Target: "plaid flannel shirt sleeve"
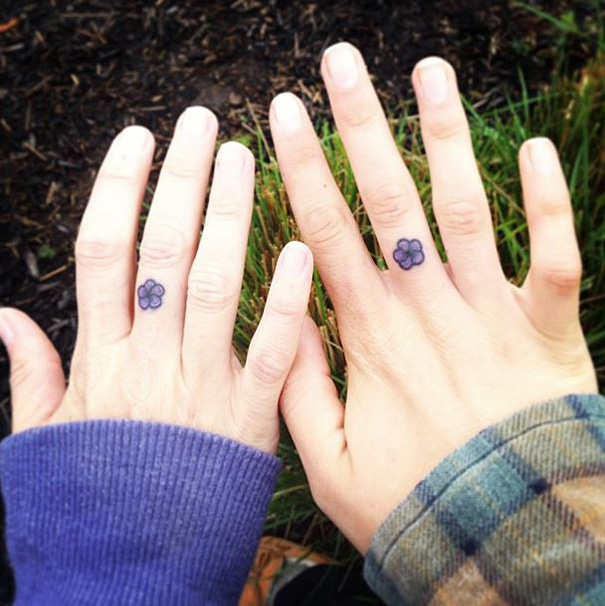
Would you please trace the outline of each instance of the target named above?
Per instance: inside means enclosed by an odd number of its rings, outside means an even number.
[[[529,408],[481,432],[441,462],[391,514],[374,536],[365,564],[365,575],[370,585],[389,605],[470,606],[511,606],[516,605],[605,606],[605,398],[597,395],[570,395]]]

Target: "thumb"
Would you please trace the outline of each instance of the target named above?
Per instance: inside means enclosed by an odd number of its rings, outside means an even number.
[[[65,393],[65,380],[59,355],[49,339],[37,324],[23,312],[10,308],[1,308],[0,313],[0,336],[8,352],[10,363],[10,377],[12,408],[12,425],[14,433],[46,424],[61,402]]]
[[[338,398],[322,346],[322,339],[316,324],[306,316],[296,357],[280,398],[280,407],[285,421],[299,453],[309,479],[314,494],[324,492],[317,482],[327,479],[329,470],[333,472],[338,459],[346,450],[346,443],[344,431],[344,407]]]

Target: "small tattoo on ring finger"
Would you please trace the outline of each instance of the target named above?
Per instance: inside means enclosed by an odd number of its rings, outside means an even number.
[[[165,288],[159,283],[152,279],[147,279],[144,283],[139,286],[137,290],[138,302],[139,307],[143,310],[154,310],[162,306],[163,302],[163,296],[165,293]]]
[[[410,270],[413,266],[422,264],[425,259],[422,244],[418,239],[409,239],[403,238],[398,240],[396,248],[393,253],[393,258],[403,270]]]

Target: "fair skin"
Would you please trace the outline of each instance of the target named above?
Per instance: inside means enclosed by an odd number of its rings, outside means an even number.
[[[380,272],[368,254],[353,218],[335,184],[302,102],[289,93],[277,96],[271,107],[271,127],[279,164],[298,225],[313,254],[334,306],[347,365],[347,395],[344,407],[332,382],[318,330],[310,320],[305,323],[299,352],[281,398],[281,410],[303,461],[316,502],[363,554],[367,551],[372,537],[386,517],[445,456],[483,428],[533,404],[570,393],[591,393],[597,390],[594,370],[580,325],[578,312],[581,266],[568,191],[553,143],[541,138],[527,141],[520,150],[519,163],[531,244],[531,270],[522,288],[508,282],[499,263],[490,212],[475,160],[467,124],[451,65],[437,58],[425,59],[415,68],[412,79],[418,101],[422,132],[431,173],[432,203],[449,262],[444,265],[437,253],[416,187],[397,149],[359,51],[344,42],[325,51],[321,69],[338,131],[346,149],[362,199],[389,268]],[[423,256],[408,248],[414,238],[422,246]],[[395,252],[402,237],[405,254]]]
[[[203,107],[192,107],[181,115],[160,175],[143,234],[138,262],[135,252],[139,214],[154,152],[152,133],[139,126],[125,128],[114,141],[100,169],[80,227],[76,245],[76,286],[79,318],[77,340],[67,388],[58,353],[38,326],[26,314],[14,309],[0,309],[0,334],[10,354],[13,432],[59,423],[97,419],[130,419],[183,425],[220,434],[273,454],[279,438],[278,397],[295,356],[308,302],[313,262],[309,249],[300,242],[288,243],[276,263],[275,274],[262,319],[252,341],[245,366],[240,365],[231,344],[242,279],[254,194],[254,156],[238,143],[225,143],[218,152],[202,236],[199,231],[213,159],[218,124],[213,114]],[[154,292],[138,291],[149,278],[159,285]]]

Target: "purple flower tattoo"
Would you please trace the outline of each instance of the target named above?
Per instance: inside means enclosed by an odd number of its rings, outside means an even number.
[[[144,310],[151,309],[157,309],[163,304],[162,297],[165,293],[165,289],[163,286],[152,279],[148,279],[141,285],[137,289],[139,307]]]
[[[425,257],[422,247],[422,243],[417,239],[410,239],[402,238],[397,242],[397,246],[393,253],[393,257],[400,267],[405,270],[410,270],[414,265],[419,265],[424,261]]]

